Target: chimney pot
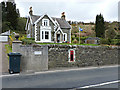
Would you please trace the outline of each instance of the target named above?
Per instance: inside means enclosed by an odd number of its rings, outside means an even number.
[[[61,18],[65,20],[65,12],[62,12],[62,14]]]
[[[31,6],[30,9],[29,14],[32,15],[33,15],[33,11]]]

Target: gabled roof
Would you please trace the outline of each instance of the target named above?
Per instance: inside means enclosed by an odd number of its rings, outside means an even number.
[[[66,20],[59,18],[51,17],[55,22],[55,19],[58,23],[61,29],[70,29],[71,28],[69,24]],[[31,15],[32,22],[33,24],[41,17],[43,16],[33,15]]]

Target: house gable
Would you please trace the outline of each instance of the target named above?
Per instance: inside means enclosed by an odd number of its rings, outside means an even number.
[[[36,24],[42,19],[46,16],[50,19],[55,26],[56,26],[56,23],[55,22],[49,15],[45,14],[43,15],[37,20],[36,20],[34,24]]]

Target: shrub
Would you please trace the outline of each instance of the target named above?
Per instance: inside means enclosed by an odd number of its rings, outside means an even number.
[[[78,43],[78,42],[75,38],[73,42],[74,43]]]
[[[106,39],[101,39],[100,42],[100,44],[106,44],[110,45],[110,40]]]
[[[111,44],[114,45],[120,45],[120,39],[112,39],[112,40]]]
[[[35,42],[36,41],[32,40],[23,39],[22,42],[22,44],[34,44]]]

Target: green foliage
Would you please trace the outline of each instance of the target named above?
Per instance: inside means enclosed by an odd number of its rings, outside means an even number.
[[[110,41],[109,43],[110,40],[106,39],[101,39],[100,42],[100,44],[106,44],[110,45]]]
[[[6,18],[7,16],[7,21],[11,23],[11,25],[15,31],[18,23],[18,15],[16,7],[16,4],[9,2],[5,3],[7,4],[7,8],[6,6],[7,11],[7,15]]]
[[[114,45],[120,45],[120,39],[112,39],[112,40],[111,44]]]
[[[3,32],[13,29],[13,27],[12,27],[10,22],[4,22],[6,21],[2,22],[2,32]]]
[[[108,31],[107,29],[105,33],[105,38],[108,39],[114,39],[114,38],[116,35],[116,33],[114,29],[112,28],[114,27],[109,27]]]
[[[36,40],[33,38],[24,38],[27,40]]]
[[[17,28],[17,31],[19,31],[20,34],[21,32],[24,33],[25,33],[25,27],[27,19],[25,18],[20,17],[19,19],[18,17],[18,24],[16,28]]]
[[[35,44],[35,40],[33,40],[23,39],[22,42],[22,44],[28,44],[26,45],[30,44],[28,45],[32,44]]]
[[[36,44],[45,45],[51,44],[62,45],[81,45],[94,46],[99,46],[96,44],[83,44],[75,43],[77,44],[73,43],[38,43]]]
[[[6,53],[8,53],[12,52],[12,47],[8,44],[5,45]]]
[[[2,31],[3,29],[2,33],[3,32],[10,30],[17,30],[18,20],[19,15],[19,11],[20,10],[16,9],[16,4],[11,2],[6,2],[6,4],[5,6],[5,2],[1,2],[2,6]]]
[[[105,32],[104,19],[102,15],[101,14],[96,16],[96,20],[95,27],[96,37],[100,37],[104,38],[105,36]]]
[[[120,34],[119,34],[115,36],[114,39],[120,39]]]
[[[120,45],[120,39],[101,39],[100,42],[100,44],[104,44],[111,45]]]

